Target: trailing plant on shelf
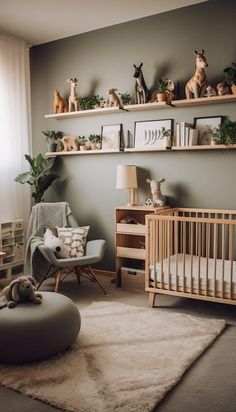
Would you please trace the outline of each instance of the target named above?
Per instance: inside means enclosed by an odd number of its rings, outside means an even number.
[[[24,184],[29,184],[33,189],[32,196],[35,203],[39,203],[39,202],[43,201],[43,196],[45,192],[51,185],[59,176],[55,173],[51,171],[55,161],[55,157],[53,158],[45,158],[40,152],[36,157],[32,157],[27,154],[24,155],[26,159],[30,166],[30,171],[25,172],[18,175],[15,179],[15,181]]]
[[[236,63],[232,63],[232,65],[231,66],[224,69],[225,79],[224,81],[225,85],[231,87],[232,93],[236,94]]]
[[[127,105],[130,104],[131,100],[131,95],[127,92],[123,93],[117,93],[119,94],[123,105]]]
[[[49,130],[45,130],[41,132],[45,135],[47,143],[48,143],[48,147],[49,151],[56,151],[57,149],[58,142],[63,136],[63,132],[61,131]]]
[[[215,140],[217,144],[228,145],[232,144],[236,144],[236,121],[231,121],[227,119],[226,119],[216,128],[210,129],[212,133],[212,139]]]
[[[105,100],[102,96],[96,95],[94,96],[80,97],[80,106],[81,110],[89,110],[93,109],[97,107],[100,107],[105,104]]]

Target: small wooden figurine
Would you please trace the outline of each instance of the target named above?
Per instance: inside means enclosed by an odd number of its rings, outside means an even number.
[[[122,106],[120,99],[116,93],[117,89],[115,88],[113,88],[108,90],[109,99],[108,106],[109,107],[115,106],[120,107]]]
[[[208,85],[206,88],[206,97],[210,97],[215,96],[217,95],[216,90],[212,87],[214,86]]]
[[[78,147],[77,138],[73,136],[64,136],[61,140],[63,144],[63,151],[77,151],[78,149]]]
[[[225,85],[224,82],[220,82],[222,83],[218,83],[216,87],[218,95],[226,95],[230,94],[230,90],[229,86]]]
[[[79,102],[79,98],[77,93],[76,88],[78,80],[79,79],[73,78],[75,79],[68,79],[67,82],[70,83],[71,87],[71,90],[69,98],[69,112],[73,111],[72,110],[72,106],[74,106],[74,110],[76,111],[80,110]]]
[[[166,79],[167,85],[166,91],[165,92],[166,96],[166,100],[167,104],[171,104],[172,100],[174,100],[176,97],[174,92],[175,88],[175,86],[174,81],[170,79]]]
[[[135,96],[136,102],[137,104],[146,103],[148,102],[148,89],[145,82],[142,71],[143,62],[142,64],[141,62],[140,66],[133,65],[135,69],[134,75],[135,81]]]
[[[194,75],[188,82],[185,87],[186,98],[189,99],[203,97],[206,91],[207,84],[208,84],[206,75],[204,69],[208,67],[208,64],[205,56],[204,55],[204,50],[201,50],[201,52],[193,51],[196,56],[196,61],[195,65],[196,69]]]
[[[165,202],[166,200],[165,196],[161,193],[161,183],[164,182],[165,182],[165,178],[162,178],[158,180],[154,180],[146,179],[146,182],[150,184],[151,191],[152,195],[152,203],[153,207],[158,207],[158,206],[162,207],[165,206]]]
[[[67,102],[63,99],[58,90],[54,90],[53,94],[54,98],[54,114],[59,113],[68,112],[68,106]]]

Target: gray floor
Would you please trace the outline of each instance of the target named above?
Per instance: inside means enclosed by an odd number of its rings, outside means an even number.
[[[227,328],[221,335],[187,372],[177,386],[170,392],[153,412],[209,412],[236,412],[236,315],[235,306],[215,304],[215,303],[197,301],[189,299],[179,299],[161,295],[158,299],[158,306],[165,310],[175,311],[185,313],[190,313],[198,316],[225,319],[227,322]],[[72,278],[65,281],[61,288],[60,292],[70,297],[82,307],[94,301],[104,300],[117,301],[143,307],[147,306],[147,294],[138,294],[122,291],[116,288],[109,278],[99,278],[102,282],[109,294],[108,297],[102,295],[96,285],[84,279],[79,287],[76,280]],[[0,387],[0,412],[54,412],[59,410],[34,399],[26,397],[14,391]],[[50,280],[44,287],[45,290],[52,290],[52,283]]]

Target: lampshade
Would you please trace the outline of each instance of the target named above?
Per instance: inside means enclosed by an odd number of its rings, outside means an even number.
[[[116,188],[119,189],[135,189],[138,187],[137,184],[137,170],[135,165],[117,165],[117,173]]]
[[[129,201],[126,206],[132,206],[136,205],[136,194],[138,185],[137,184],[137,170],[135,165],[118,165],[117,168],[117,173],[116,188],[119,189],[129,189]]]

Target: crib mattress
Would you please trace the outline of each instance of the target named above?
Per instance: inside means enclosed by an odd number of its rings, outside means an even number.
[[[201,256],[200,263],[200,291],[204,291],[206,288],[206,280],[207,258]],[[224,264],[224,293],[230,293],[230,283],[231,261],[225,259]],[[209,292],[213,292],[214,286],[214,258],[208,258],[208,278],[207,283]],[[222,291],[222,265],[223,261],[220,259],[216,259],[216,292],[221,293]],[[185,288],[191,288],[191,255],[185,254]],[[199,260],[198,256],[193,255],[192,274],[192,285],[193,289],[198,289],[198,278]],[[170,258],[170,284],[172,287],[176,287],[176,255],[172,255]],[[178,254],[178,270],[177,280],[179,288],[183,286],[183,254]],[[163,284],[168,287],[168,263],[169,259],[163,259]],[[233,271],[232,290],[232,294],[236,295],[236,261],[233,261]],[[155,269],[157,282],[161,283],[161,266],[160,262],[156,262]],[[153,286],[154,282],[154,265],[150,265],[150,285]]]

